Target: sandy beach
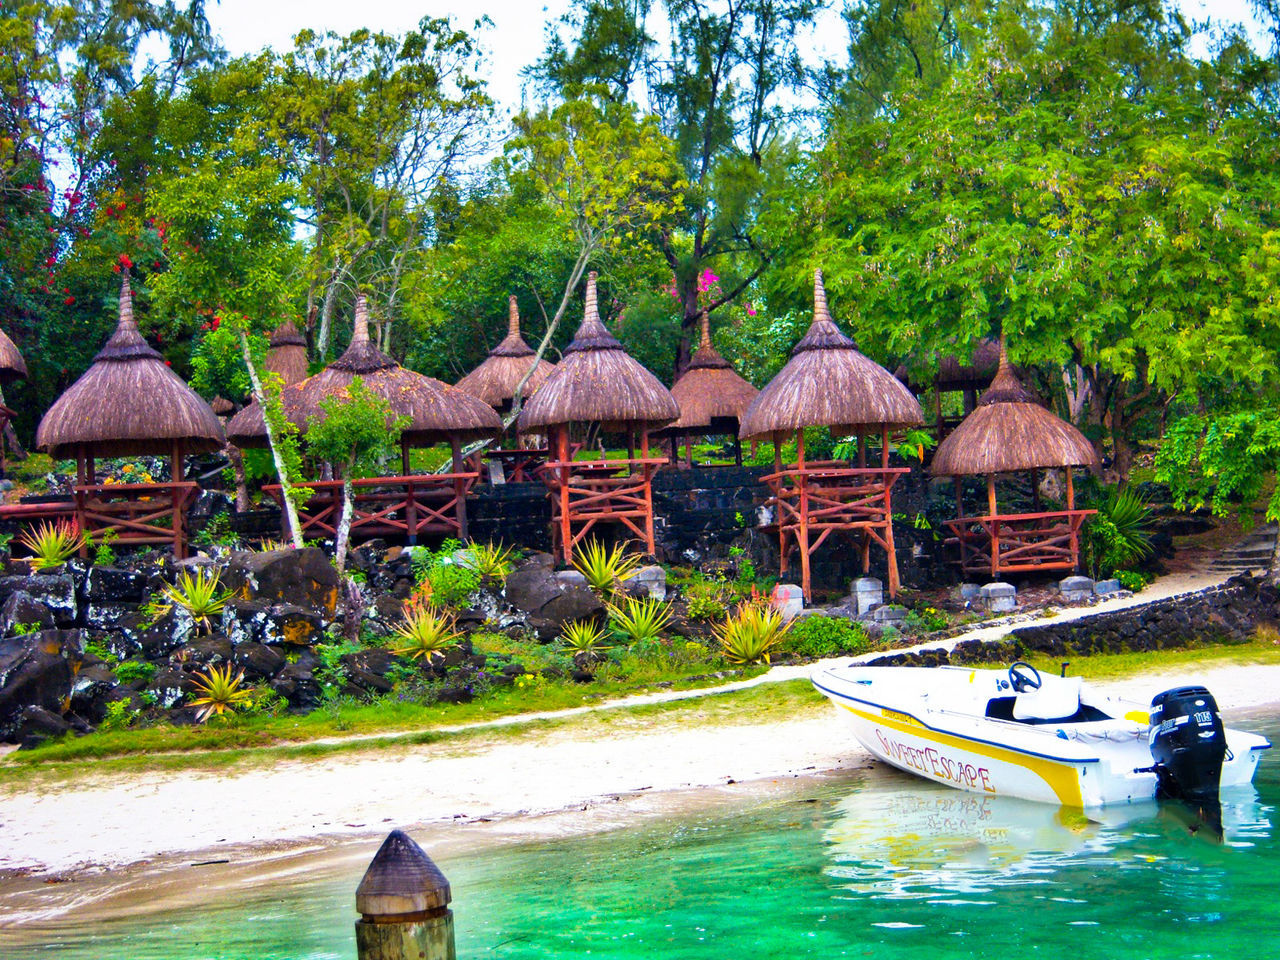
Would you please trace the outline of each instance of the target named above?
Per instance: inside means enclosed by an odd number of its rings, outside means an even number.
[[[870,758],[853,742],[835,711],[823,703],[779,721],[701,724],[693,705],[663,717],[624,717],[583,730],[571,724],[548,730],[533,726],[514,735],[453,744],[406,745],[222,772],[158,772],[108,779],[93,777],[34,787],[10,786],[0,789],[0,872],[81,875],[179,854],[189,861],[228,856],[227,850],[280,849],[323,838],[375,836],[397,827],[502,821],[617,802],[622,797],[810,775],[864,766]],[[1207,682],[1227,713],[1280,703],[1280,666],[1228,665],[1213,668],[1154,674],[1103,684],[1108,691],[1139,700],[1181,682]],[[790,678],[808,668],[779,668],[754,683]]]

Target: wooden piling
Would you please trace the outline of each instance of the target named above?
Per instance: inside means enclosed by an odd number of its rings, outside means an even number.
[[[455,941],[449,882],[418,844],[402,831],[394,830],[388,836],[371,862],[356,892],[356,906],[361,915],[356,925],[357,960],[456,960]]]

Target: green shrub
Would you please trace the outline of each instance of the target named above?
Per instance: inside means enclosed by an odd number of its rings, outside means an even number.
[[[125,660],[115,667],[114,672],[119,682],[125,684],[141,681],[145,684],[150,682],[158,671],[155,665],[144,661],[136,660]]]
[[[165,585],[162,592],[170,602],[184,609],[204,631],[211,629],[211,617],[218,616],[234,594],[229,590],[220,590],[220,571],[197,568],[193,576],[189,571],[181,573],[175,585]]]
[[[909,611],[905,619],[906,626],[910,629],[917,632],[932,632],[944,629],[950,625],[946,614],[931,606],[927,606],[921,609]]]
[[[1085,561],[1094,579],[1101,579],[1144,559],[1151,554],[1150,507],[1133,487],[1114,489],[1097,505],[1097,513],[1086,520],[1083,539]]]
[[[668,605],[652,598],[638,599],[629,597],[623,605],[609,607],[609,622],[612,630],[629,644],[642,644],[658,640],[663,630],[671,621],[671,611]]]
[[[102,731],[110,731],[126,729],[132,725],[140,714],[138,710],[131,708],[129,699],[123,699],[110,702],[107,706],[106,714],[98,729]]]
[[[90,538],[90,542],[95,549],[93,563],[100,566],[109,566],[115,563],[117,557],[111,545],[119,538],[114,529],[106,529],[96,536]]]
[[[1114,573],[1114,578],[1119,581],[1121,588],[1135,593],[1140,591],[1151,582],[1151,577],[1141,571],[1119,570]]]
[[[842,617],[810,616],[794,621],[783,646],[784,650],[803,657],[823,658],[843,654],[854,654],[863,652],[870,648],[870,637],[862,624]]]
[[[327,698],[335,696],[347,679],[345,666],[341,662],[341,658],[347,654],[357,652],[362,648],[358,643],[346,641],[317,644],[313,649],[321,663],[312,671],[314,679],[322,688]]]
[[[391,649],[398,656],[431,661],[436,655],[457,645],[461,635],[455,628],[456,621],[454,616],[428,606],[421,606],[407,611],[404,619],[394,632]]]
[[[692,620],[706,622],[720,619],[727,615],[728,604],[733,594],[728,590],[723,580],[697,580],[689,584],[685,591],[687,603],[687,615]]]
[[[34,571],[55,569],[74,556],[88,540],[74,523],[63,520],[54,522],[44,521],[36,527],[27,529],[19,538],[19,542],[32,554],[27,560]]]
[[[730,663],[738,664],[769,663],[772,651],[781,644],[791,629],[791,625],[783,621],[781,613],[765,602],[743,603],[736,612],[715,629],[715,635],[720,647],[721,655]]]
[[[579,620],[565,623],[563,627],[560,640],[563,646],[574,653],[583,652],[593,652],[606,649],[609,645],[604,642],[606,635],[605,630],[593,621]]]
[[[91,655],[107,663],[109,667],[114,668],[120,663],[119,659],[110,649],[106,644],[100,641],[90,641],[84,644],[84,654]]]
[[[459,558],[458,554],[462,549],[462,543],[455,539],[446,539],[437,551],[415,551],[412,562],[416,581],[419,586],[419,596],[433,606],[455,608],[466,603],[480,587],[481,575],[475,568]]]

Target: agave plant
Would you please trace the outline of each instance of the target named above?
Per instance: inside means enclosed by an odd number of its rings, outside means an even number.
[[[608,644],[604,643],[606,633],[604,629],[594,621],[584,620],[578,620],[565,623],[560,639],[564,647],[575,653],[592,653],[608,648]]]
[[[33,570],[43,570],[55,568],[64,563],[74,555],[88,542],[83,532],[73,522],[61,520],[55,522],[45,521],[35,528],[26,530],[19,539],[20,544],[32,553],[32,557],[28,558]]]
[[[513,548],[505,547],[500,543],[496,545],[489,543],[487,544],[473,544],[469,549],[471,557],[468,563],[482,579],[503,579],[510,573],[513,565]]]
[[[598,541],[593,539],[587,542],[575,555],[573,565],[584,577],[590,587],[602,593],[613,592],[618,584],[633,577],[641,565],[639,557],[626,553],[625,544],[617,544],[609,551]]]
[[[769,663],[772,650],[780,644],[791,628],[791,624],[784,622],[780,612],[766,603],[750,602],[742,604],[736,612],[715,628],[714,634],[724,657],[728,662],[738,664]]]
[[[166,585],[163,590],[167,599],[187,612],[195,622],[206,630],[210,627],[211,618],[221,613],[226,604],[233,596],[232,590],[220,590],[220,571],[197,568],[195,573],[183,572],[175,585]]]
[[[203,723],[211,717],[232,713],[240,706],[247,704],[252,699],[253,693],[252,688],[242,688],[244,677],[244,670],[232,677],[232,665],[228,664],[221,670],[217,667],[210,667],[206,673],[197,675],[194,681],[195,688],[201,695],[192,701],[192,705],[199,707],[196,716],[197,722]]]
[[[609,618],[612,628],[631,644],[636,644],[656,640],[660,637],[663,629],[671,622],[672,616],[669,605],[653,598],[638,599],[629,597],[623,605],[609,606]]]
[[[393,635],[392,653],[417,660],[423,658],[430,660],[437,654],[456,646],[461,634],[455,630],[455,617],[426,604],[410,608]]]

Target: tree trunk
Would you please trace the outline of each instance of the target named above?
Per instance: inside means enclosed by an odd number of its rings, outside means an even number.
[[[233,470],[235,481],[235,503],[237,512],[243,513],[251,508],[243,459],[240,449],[228,441],[224,447],[224,452]]]
[[[278,445],[278,441],[270,418],[266,416],[267,400],[257,371],[254,365],[247,337],[243,329],[237,329],[243,358],[249,373],[254,398],[263,409],[268,444],[282,489],[283,507],[294,547],[298,549],[302,548],[301,526],[293,499],[293,485]]]
[[[343,473],[343,503],[341,515],[335,537],[335,561],[340,578],[344,577],[350,526],[353,513],[353,502],[354,496],[352,476],[355,466],[355,458],[351,457],[346,464]]]
[[[1278,532],[1273,549],[1273,552],[1267,578],[1270,583],[1280,587],[1280,532]]]

